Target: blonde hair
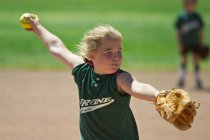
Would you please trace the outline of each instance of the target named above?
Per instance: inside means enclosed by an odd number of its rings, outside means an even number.
[[[97,26],[91,30],[90,30],[86,33],[85,34],[81,41],[79,45],[77,45],[79,49],[79,55],[80,55],[85,59],[89,59],[90,53],[96,51],[98,47],[100,47],[102,41],[105,40],[122,40],[122,37],[120,32],[112,27],[113,26],[107,25],[101,25]]]

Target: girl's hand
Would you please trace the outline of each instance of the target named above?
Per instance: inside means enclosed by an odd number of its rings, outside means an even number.
[[[40,24],[40,20],[38,16],[34,14],[33,13],[33,17],[29,15],[25,15],[24,18],[31,26],[31,28],[25,28],[25,30],[33,32],[34,32],[38,31],[36,30],[37,28]]]

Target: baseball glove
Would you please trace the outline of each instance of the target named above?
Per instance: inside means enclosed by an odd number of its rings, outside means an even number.
[[[190,128],[191,128],[191,124],[193,123],[194,118],[196,115],[196,109],[198,109],[200,104],[196,107],[195,105],[195,101],[194,103],[191,98],[187,92],[181,89],[174,89],[170,90],[167,90],[161,91],[157,97],[155,104],[157,110],[162,118],[163,118],[168,122],[172,124],[178,129],[184,131]]]
[[[209,54],[209,49],[208,45],[206,45],[202,47],[201,46],[199,51],[200,57],[200,58],[204,60],[208,58]]]

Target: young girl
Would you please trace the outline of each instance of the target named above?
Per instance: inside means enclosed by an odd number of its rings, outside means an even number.
[[[203,87],[200,76],[200,68],[199,64],[200,60],[199,51],[200,51],[200,47],[204,46],[203,38],[203,21],[201,17],[195,10],[196,4],[196,0],[183,0],[184,12],[177,18],[175,26],[176,26],[177,32],[177,38],[179,43],[179,47],[178,48],[180,52],[182,60],[181,61],[180,73],[178,85],[181,88],[183,88],[185,84],[185,77],[187,62],[188,62],[187,55],[188,53],[192,52],[193,56],[193,58],[195,77],[196,85],[198,89],[202,89]]]
[[[45,45],[51,54],[56,58],[68,66],[71,70],[79,90],[80,108],[80,122],[81,140],[137,140],[139,139],[137,127],[133,114],[129,106],[131,96],[148,101],[154,102],[159,92],[155,88],[148,84],[141,83],[135,79],[133,75],[128,72],[121,70],[120,68],[122,61],[122,37],[119,31],[118,31],[109,25],[104,25],[98,26],[86,33],[78,46],[80,50],[80,55],[76,55],[66,48],[63,42],[56,36],[51,33],[40,24],[38,16],[35,19],[26,16],[25,19],[29,21],[33,28],[28,31],[34,32]]]

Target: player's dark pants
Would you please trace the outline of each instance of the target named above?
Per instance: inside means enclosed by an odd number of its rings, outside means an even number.
[[[185,70],[187,62],[187,55],[188,53],[192,53],[193,55],[193,60],[195,68],[195,71],[199,71],[200,67],[199,66],[199,55],[200,47],[198,46],[183,46],[182,53],[181,51],[182,59],[182,66]]]
[[[188,61],[187,56],[188,53],[192,53],[193,55],[194,71],[195,71],[196,81],[200,86],[200,78],[199,74],[200,70],[199,62],[200,58],[199,54],[200,48],[199,46],[184,46],[182,49],[181,55],[182,57],[182,62],[181,67],[182,75],[181,73],[180,78],[181,82],[179,83],[183,83],[185,81],[183,81],[185,76],[186,66]],[[179,84],[182,85],[184,84]]]
[[[187,55],[187,54],[192,52],[194,54],[199,54],[200,48],[199,46],[183,46],[183,48],[181,49],[183,49],[181,53],[183,55]]]

